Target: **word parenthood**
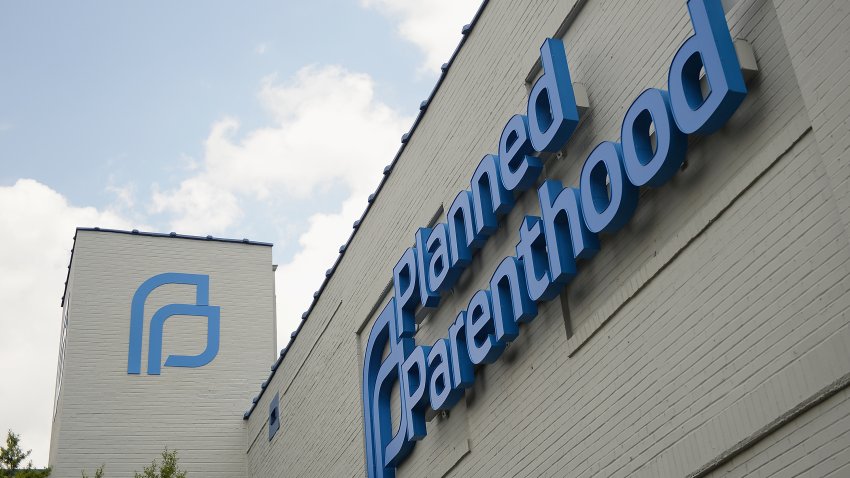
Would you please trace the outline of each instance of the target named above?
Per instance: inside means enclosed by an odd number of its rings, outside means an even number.
[[[631,104],[622,123],[620,142],[603,141],[590,153],[581,170],[578,189],[563,186],[558,180],[545,180],[538,189],[541,216],[526,216],[521,224],[515,256],[507,256],[497,267],[486,290],[478,290],[448,330],[448,335],[429,346],[414,344],[416,309],[438,307],[441,293],[450,290],[471,261],[473,255],[498,228],[499,218],[511,211],[515,196],[534,186],[543,166],[540,159],[532,154],[562,150],[579,121],[564,45],[560,40],[546,39],[540,49],[543,72],[528,96],[527,115],[515,115],[508,120],[499,140],[498,155],[486,155],[475,170],[468,190],[460,191],[446,214],[446,222],[416,231],[415,246],[406,250],[393,270],[394,295],[376,320],[370,332],[365,355],[362,386],[368,477],[375,478],[395,477],[395,468],[426,434],[425,410],[449,410],[475,381],[474,366],[495,362],[508,344],[518,336],[518,324],[533,320],[537,314],[537,302],[553,300],[576,274],[576,258],[590,259],[599,249],[598,232],[613,233],[626,225],[636,208],[640,186],[659,187],[673,177],[685,159],[688,134],[709,134],[719,129],[737,109],[747,92],[720,0],[689,0],[687,4],[694,31],[674,56],[668,72],[668,91],[648,88]],[[393,433],[390,397],[394,383],[399,383],[401,412],[398,430]],[[704,97],[700,87],[700,70],[706,74],[710,92]],[[656,133],[654,148],[649,131],[652,124]]]

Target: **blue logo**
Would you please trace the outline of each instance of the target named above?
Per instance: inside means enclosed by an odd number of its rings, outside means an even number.
[[[393,478],[397,467],[427,433],[425,411],[451,409],[475,381],[475,367],[495,362],[520,332],[519,325],[536,319],[538,303],[555,299],[578,272],[576,259],[590,259],[600,250],[599,233],[615,233],[628,223],[637,207],[640,187],[661,187],[677,173],[685,159],[688,134],[708,135],[723,126],[748,94],[720,0],[688,0],[687,5],[694,31],[674,55],[668,73],[668,90],[646,89],[630,106],[621,125],[619,141],[602,141],[587,157],[581,170],[578,188],[564,186],[557,180],[544,180],[537,190],[541,216],[526,215],[519,229],[516,255],[505,257],[493,274],[486,289],[478,290],[450,326],[446,336],[429,345],[416,345],[416,311],[423,307],[438,308],[442,293],[452,288],[477,251],[498,228],[501,217],[509,213],[521,191],[533,188],[543,168],[537,153],[559,151],[570,138],[579,121],[564,45],[560,40],[546,39],[540,49],[543,73],[530,92],[525,115],[516,115],[507,121],[499,140],[498,155],[486,154],[471,178],[469,189],[460,192],[448,210],[445,223],[416,230],[415,245],[404,252],[393,270],[394,294],[373,325],[369,335],[363,365],[362,394],[367,471],[369,478]],[[400,392],[399,428],[392,429],[391,391],[397,382]],[[703,94],[700,83],[703,70],[710,90]]]
[[[161,371],[162,357],[163,327],[166,320],[175,315],[207,317],[207,342],[205,350],[201,354],[192,356],[182,355],[169,355],[165,362],[166,367],[201,367],[211,362],[217,355],[219,348],[220,322],[220,308],[216,306],[209,306],[209,275],[175,273],[164,273],[152,277],[144,282],[137,290],[132,298],[131,311],[128,359],[128,374],[140,374],[141,364],[142,339],[144,330],[144,306],[149,295],[160,286],[168,284],[194,285],[196,289],[195,304],[167,304],[153,314],[149,329],[148,375],[159,375]]]

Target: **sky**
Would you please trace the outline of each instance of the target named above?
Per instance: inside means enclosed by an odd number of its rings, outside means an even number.
[[[481,0],[332,0],[243,2],[208,0],[126,2],[45,0],[37,2],[2,0],[0,4],[0,308],[0,432],[11,429],[20,434],[36,466],[47,465],[61,316],[61,299],[75,227],[102,227],[250,239],[274,243],[279,347],[296,325],[365,206],[417,112],[460,39],[462,26],[470,22]]]

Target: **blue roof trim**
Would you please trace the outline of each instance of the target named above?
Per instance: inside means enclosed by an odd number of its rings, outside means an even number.
[[[174,232],[166,233],[160,233],[140,231],[137,228],[130,231],[124,230],[95,227],[76,227],[74,238],[74,245],[71,250],[71,255],[67,269],[66,277],[61,300],[61,306],[64,307],[67,290],[77,237],[77,233],[81,231],[94,232],[101,232],[123,234],[153,237],[161,237],[208,241],[224,242],[231,243],[240,243],[272,247],[274,243],[251,241],[246,238],[242,239],[216,238],[211,235],[203,236],[185,235]]]
[[[339,253],[332,267],[326,271],[325,278],[320,287],[314,294],[313,299],[307,310],[302,315],[302,319],[286,346],[281,351],[280,356],[271,367],[272,372],[268,379],[269,384],[279,368],[286,353],[292,345],[332,276],[366,216],[393,170],[396,163],[405,149],[448,73],[451,66],[477,23],[489,0],[482,1],[471,22],[463,26],[461,39],[455,49],[450,58],[441,68],[441,73],[434,87],[428,97],[420,103],[418,113],[409,131],[402,136],[400,146],[391,163],[384,168],[382,178],[374,193],[370,194],[365,208],[361,216],[356,222],[348,239],[339,249]],[[243,414],[243,419],[248,420],[266,389],[261,387],[260,392],[255,398],[249,409]]]
[[[90,228],[86,227],[77,227],[76,231],[92,231],[113,233],[134,235],[154,237],[166,237],[206,241],[211,241],[233,243],[242,243],[254,245],[258,245],[272,247],[273,243],[253,241],[246,238],[242,239],[222,238],[213,237],[212,235],[202,236],[187,235],[174,232],[166,233],[146,232],[135,229],[131,231],[94,227]]]

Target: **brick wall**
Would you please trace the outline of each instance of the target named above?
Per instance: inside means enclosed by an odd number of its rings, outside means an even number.
[[[602,251],[591,261],[580,264],[580,273],[561,299],[546,303],[500,360],[479,370],[475,386],[449,414],[430,421],[427,435],[398,470],[399,476],[704,476],[771,462],[813,467],[819,477],[848,463],[848,435],[836,434],[829,449],[812,445],[826,424],[847,415],[846,374],[850,373],[847,210],[843,161],[847,154],[847,93],[846,82],[848,8],[839,2],[740,0],[731,3],[727,15],[733,37],[745,39],[753,46],[760,70],[742,107],[719,133],[690,141],[687,168],[663,188],[643,191],[636,215],[624,230],[602,238]],[[385,289],[398,256],[413,243],[413,233],[463,189],[482,155],[495,152],[504,122],[525,107],[528,77],[543,39],[554,34],[569,15],[572,20],[564,35],[573,81],[586,85],[592,105],[560,159],[549,159],[541,176],[576,185],[582,161],[599,141],[617,139],[625,110],[644,88],[665,86],[668,64],[691,30],[684,1],[635,2],[627,0],[550,1],[490,0],[298,338],[269,387],[281,393],[281,430],[270,443],[264,429],[270,394],[266,393],[249,421],[247,445],[249,476],[364,476],[363,424],[360,393],[362,355],[371,322],[388,298]],[[423,320],[416,343],[429,344],[441,336],[475,291],[485,286],[498,262],[514,250],[523,215],[540,213],[534,193],[525,193],[437,310]],[[771,443],[813,451],[800,455],[781,455]]]
[[[267,364],[275,357],[271,246],[87,231],[78,231],[66,301],[69,319],[62,382],[53,433],[51,455],[52,477],[79,478],[81,469],[91,470],[106,463],[107,476],[129,476],[159,456],[165,446],[179,451],[182,466],[194,477],[232,478],[245,475],[244,433],[243,416],[246,394],[267,376]],[[136,290],[148,277],[167,272],[209,274],[209,305],[219,306],[221,319],[219,352],[212,362],[200,368],[163,367],[160,375],[147,375],[148,332],[152,315],[166,303],[195,303],[194,285],[164,285],[151,293],[146,303],[141,375],[128,375],[127,364],[131,300]],[[163,361],[169,354],[190,355],[201,353],[206,345],[207,322],[205,318],[184,316],[167,320],[163,336]]]

